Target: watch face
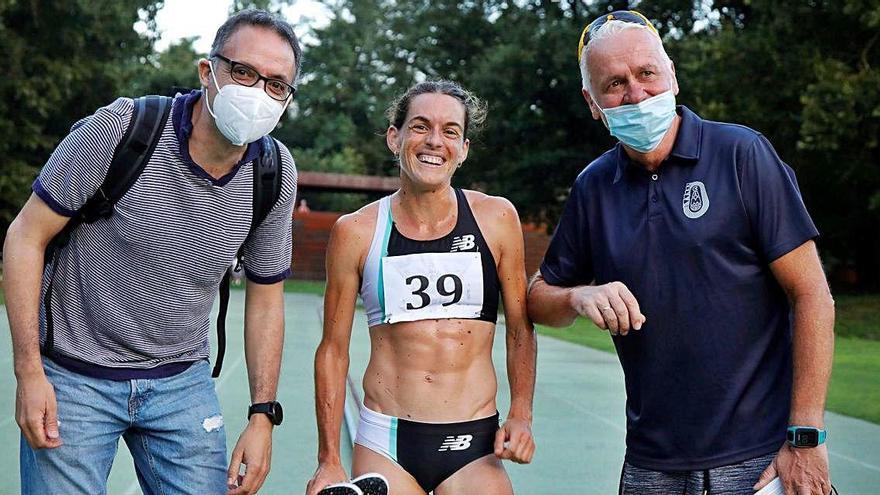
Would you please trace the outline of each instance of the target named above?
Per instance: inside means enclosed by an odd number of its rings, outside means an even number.
[[[274,416],[274,421],[273,421],[275,425],[280,425],[283,420],[283,408],[279,402],[272,402],[272,416]]]
[[[817,446],[818,444],[819,436],[818,431],[814,430],[804,429],[798,429],[795,433],[795,437],[794,441],[795,445],[800,446]]]

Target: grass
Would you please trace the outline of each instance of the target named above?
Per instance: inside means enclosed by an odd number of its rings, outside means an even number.
[[[880,341],[880,294],[867,294],[865,295],[843,295],[835,296],[836,316],[837,316],[835,332],[839,336],[851,337],[876,341]]]
[[[292,293],[303,293],[320,295],[324,295],[325,285],[325,281],[316,281],[294,280],[290,279],[285,281],[284,286],[284,291]]]
[[[536,325],[536,328],[539,334],[559,339],[565,341],[589,347],[607,352],[614,353],[615,349],[611,338],[607,332],[600,329],[587,320],[579,317],[573,326],[566,328],[554,328]]]
[[[836,297],[835,351],[831,382],[826,406],[828,410],[880,424],[880,294],[866,295],[845,295]],[[613,344],[608,334],[585,319],[579,318],[572,327],[560,329],[537,326],[538,332],[543,335],[608,352],[615,352]]]
[[[320,295],[324,295],[325,282],[321,281],[310,281],[289,279],[284,281],[284,292],[293,293],[302,293]],[[243,290],[245,287],[244,283],[232,284],[231,287],[234,290]]]
[[[835,341],[835,354],[831,380],[826,407],[830,410],[876,423],[880,423],[880,341],[838,336]]]

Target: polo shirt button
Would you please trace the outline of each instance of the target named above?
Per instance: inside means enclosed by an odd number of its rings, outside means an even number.
[[[658,200],[657,196],[655,195],[653,195],[651,199],[652,202],[656,203]]]
[[[651,176],[652,180],[656,181],[657,179],[658,181],[658,174],[652,174]]]

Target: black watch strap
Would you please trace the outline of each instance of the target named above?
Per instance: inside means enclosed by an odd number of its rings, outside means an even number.
[[[252,404],[248,410],[248,420],[254,414],[264,414],[269,418],[273,425],[280,425],[283,420],[283,410],[280,403],[275,401]]]

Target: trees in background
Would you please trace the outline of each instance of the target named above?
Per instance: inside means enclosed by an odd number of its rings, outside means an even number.
[[[864,287],[880,288],[880,41],[880,3],[868,0],[822,1],[779,0],[721,1],[719,21],[704,31],[673,43],[679,56],[677,65],[683,101],[708,118],[742,123],[761,131],[771,140],[781,157],[797,171],[802,194],[822,234],[819,242],[826,267],[839,276]]]
[[[587,2],[534,0],[403,1],[387,0],[335,0],[329,3],[333,15],[329,25],[310,32],[317,43],[307,48],[307,77],[301,88],[300,111],[285,141],[299,150],[301,168],[324,167],[328,161],[349,164],[351,172],[395,173],[381,134],[388,125],[382,113],[393,97],[418,80],[437,77],[456,79],[488,102],[490,110],[484,133],[472,140],[470,158],[454,179],[459,184],[510,197],[524,217],[553,225],[577,172],[614,143],[600,123],[593,122],[582,99],[575,44],[584,24],[602,12],[635,7],[654,20],[676,65],[681,91],[679,100],[707,118],[745,124],[767,135],[785,161],[796,169],[804,197],[823,235],[820,242],[827,269],[865,287],[880,288],[880,41],[880,6],[876,1],[728,0],[697,2],[686,0]]]
[[[855,277],[862,287],[880,288],[880,5],[874,0],[722,0],[698,2],[682,0],[588,2],[573,0],[326,0],[330,21],[318,29],[298,28],[306,43],[304,74],[291,114],[274,133],[294,151],[300,169],[351,173],[395,174],[384,140],[386,106],[415,81],[439,77],[455,79],[487,101],[490,111],[484,132],[472,138],[471,156],[455,178],[456,184],[510,197],[524,217],[553,225],[577,172],[614,143],[604,128],[592,120],[581,96],[575,47],[583,25],[601,12],[635,7],[656,22],[675,64],[681,89],[679,100],[707,118],[745,124],[767,135],[785,161],[795,168],[807,203],[823,235],[820,244],[828,269]],[[0,81],[0,136],[0,151],[7,161],[0,172],[0,221],[6,224],[27,196],[33,176],[73,121],[118,96],[167,91],[171,85],[195,86],[195,50],[187,39],[161,53],[152,52],[150,36],[138,36],[131,27],[137,20],[152,23],[159,1],[133,0],[88,3],[0,0],[0,48],[6,56],[7,77]],[[333,208],[355,208],[365,199],[358,195],[323,200]],[[278,9],[288,1],[236,1],[234,8],[256,5]]]
[[[30,186],[38,171],[56,145],[67,133],[72,123],[112,100],[130,82],[136,66],[152,53],[152,39],[137,34],[132,27],[139,21],[152,25],[159,2],[146,0],[117,0],[110,2],[0,0],[0,52],[3,56],[3,76],[0,80],[0,152],[4,163],[0,171],[0,226],[4,235],[7,226],[30,193]]]

